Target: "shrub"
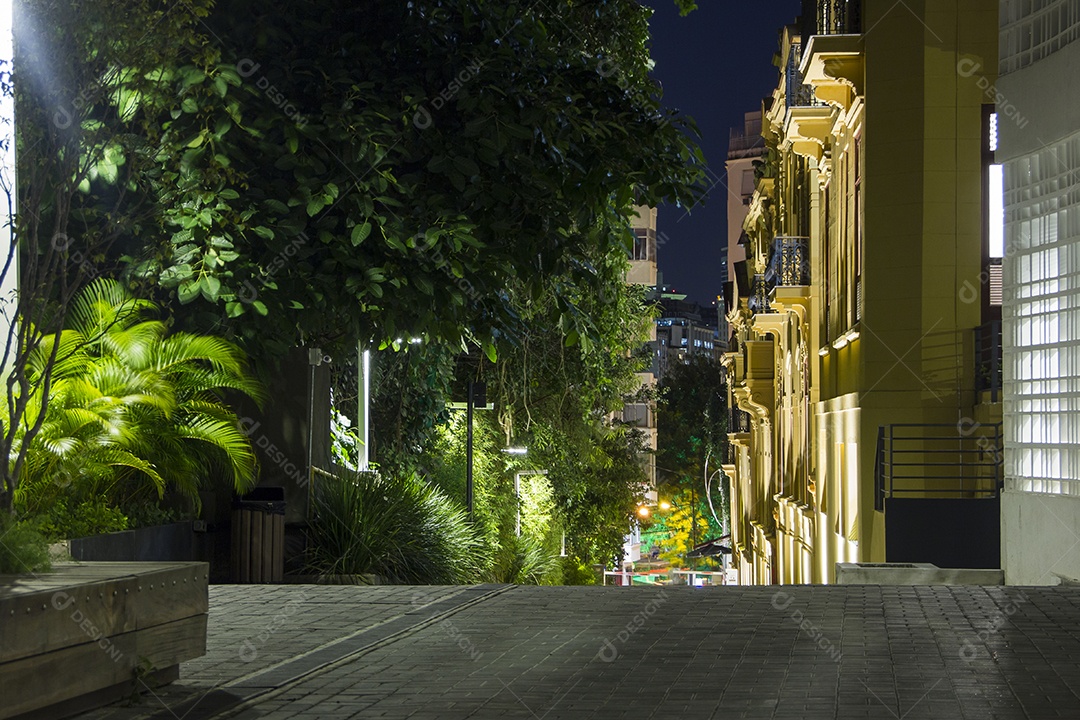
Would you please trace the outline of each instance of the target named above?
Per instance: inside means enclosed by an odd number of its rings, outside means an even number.
[[[129,527],[128,518],[122,511],[109,505],[106,497],[100,496],[78,503],[61,497],[34,519],[39,530],[48,539],[53,541],[83,537],[125,530]]]
[[[598,585],[597,571],[583,564],[577,557],[562,557],[563,578],[563,584],[570,585]]]
[[[536,585],[545,584],[561,584],[562,569],[559,555],[546,546],[542,540],[529,535],[516,536],[512,535],[501,544],[497,554],[491,576],[493,582]]]
[[[45,337],[28,359],[27,372],[31,383],[39,384],[54,349],[58,358],[52,370],[47,407],[42,407],[40,394],[31,397],[15,445],[24,441],[22,428],[41,421],[40,431],[31,439],[14,497],[14,508],[20,515],[44,519],[49,531],[69,537],[91,532],[119,529],[120,518],[140,506],[159,504],[168,493],[185,498],[197,510],[200,490],[228,482],[239,494],[254,486],[257,475],[257,459],[252,445],[224,397],[231,392],[260,401],[264,391],[248,374],[245,357],[239,347],[219,337],[170,331],[167,323],[153,318],[157,308],[149,301],[134,299],[123,285],[100,277],[89,285],[72,304],[65,330]]]
[[[49,555],[48,542],[43,535],[30,525],[24,522],[17,522],[10,516],[0,514],[0,574],[16,574],[40,572],[49,570],[51,566]]]
[[[369,471],[342,478],[327,478],[321,481],[314,494],[313,517],[309,530],[308,570],[320,575],[355,574],[375,574],[390,582],[408,584],[451,584],[476,582],[483,576],[489,564],[482,541],[469,523],[464,511],[442,493],[416,476],[387,477]]]

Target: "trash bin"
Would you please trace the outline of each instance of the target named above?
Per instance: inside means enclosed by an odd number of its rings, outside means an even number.
[[[284,535],[285,503],[283,487],[260,487],[234,500],[232,515],[232,579],[238,583],[265,583],[282,582],[284,565]]]

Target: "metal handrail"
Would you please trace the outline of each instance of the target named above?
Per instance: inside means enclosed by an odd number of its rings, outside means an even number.
[[[944,423],[897,423],[879,427],[875,463],[875,508],[883,510],[885,498],[905,495],[926,497],[960,495],[969,498],[994,498],[1003,487],[1003,437],[1001,424],[975,424],[965,433],[960,425]],[[952,442],[954,447],[941,449],[933,443]],[[951,430],[944,434],[933,434],[934,428]],[[924,456],[923,460],[907,461],[910,456]],[[952,455],[955,461],[943,460],[942,455]],[[942,473],[940,469],[952,467],[954,472]],[[918,434],[905,432],[916,428],[922,430]]]

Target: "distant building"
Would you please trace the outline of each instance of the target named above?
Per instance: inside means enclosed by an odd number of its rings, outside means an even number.
[[[1056,584],[1064,578],[1080,578],[1080,94],[1077,73],[1080,63],[1080,11],[1075,0],[1045,0],[1036,3],[1002,0],[1000,7],[1000,64],[996,68],[991,57],[963,56],[957,69],[962,78],[984,90],[983,103],[993,103],[999,140],[995,159],[1004,165],[1005,230],[1004,255],[1004,417],[1005,487],[1002,498],[1002,566],[1007,584]],[[1002,78],[993,82],[999,66]]]
[[[660,316],[656,321],[656,340],[654,346],[654,372],[658,382],[662,381],[671,366],[677,363],[687,363],[692,355],[705,355],[719,361],[726,346],[726,338],[720,334],[717,306],[708,307],[686,300],[686,296],[663,284],[658,272],[658,285],[653,294],[653,300],[660,308]]]
[[[735,281],[734,264],[746,260],[745,246],[748,239],[743,230],[743,223],[748,213],[751,200],[756,186],[755,163],[761,166],[768,149],[762,133],[762,111],[745,112],[743,128],[731,128],[726,166],[727,186],[727,229],[724,277],[724,298],[725,312],[731,309],[732,291],[731,283]]]
[[[638,205],[635,209],[636,216],[633,220],[635,243],[626,277],[628,283],[654,288],[657,282],[656,250],[657,246],[657,209]],[[640,456],[639,460],[647,475],[646,490],[646,504],[655,505],[657,498],[655,452],[657,448],[657,433],[655,403],[651,402],[635,402],[624,405],[621,420],[633,425],[644,433],[648,452]],[[635,525],[624,547],[624,562],[637,562],[640,558],[640,539],[639,528]],[[637,374],[641,387],[654,389],[657,381],[654,369]],[[656,343],[655,325],[648,340],[650,347]]]

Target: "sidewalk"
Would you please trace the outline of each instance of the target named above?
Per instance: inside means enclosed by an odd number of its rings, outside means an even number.
[[[208,656],[183,666],[180,681],[142,699],[140,707],[110,707],[80,717],[123,720],[145,717],[192,720],[213,717],[264,718],[588,718],[1075,718],[1080,717],[1080,588],[809,586],[762,588],[636,588],[479,586],[471,588],[286,586],[214,586],[211,590]]]

